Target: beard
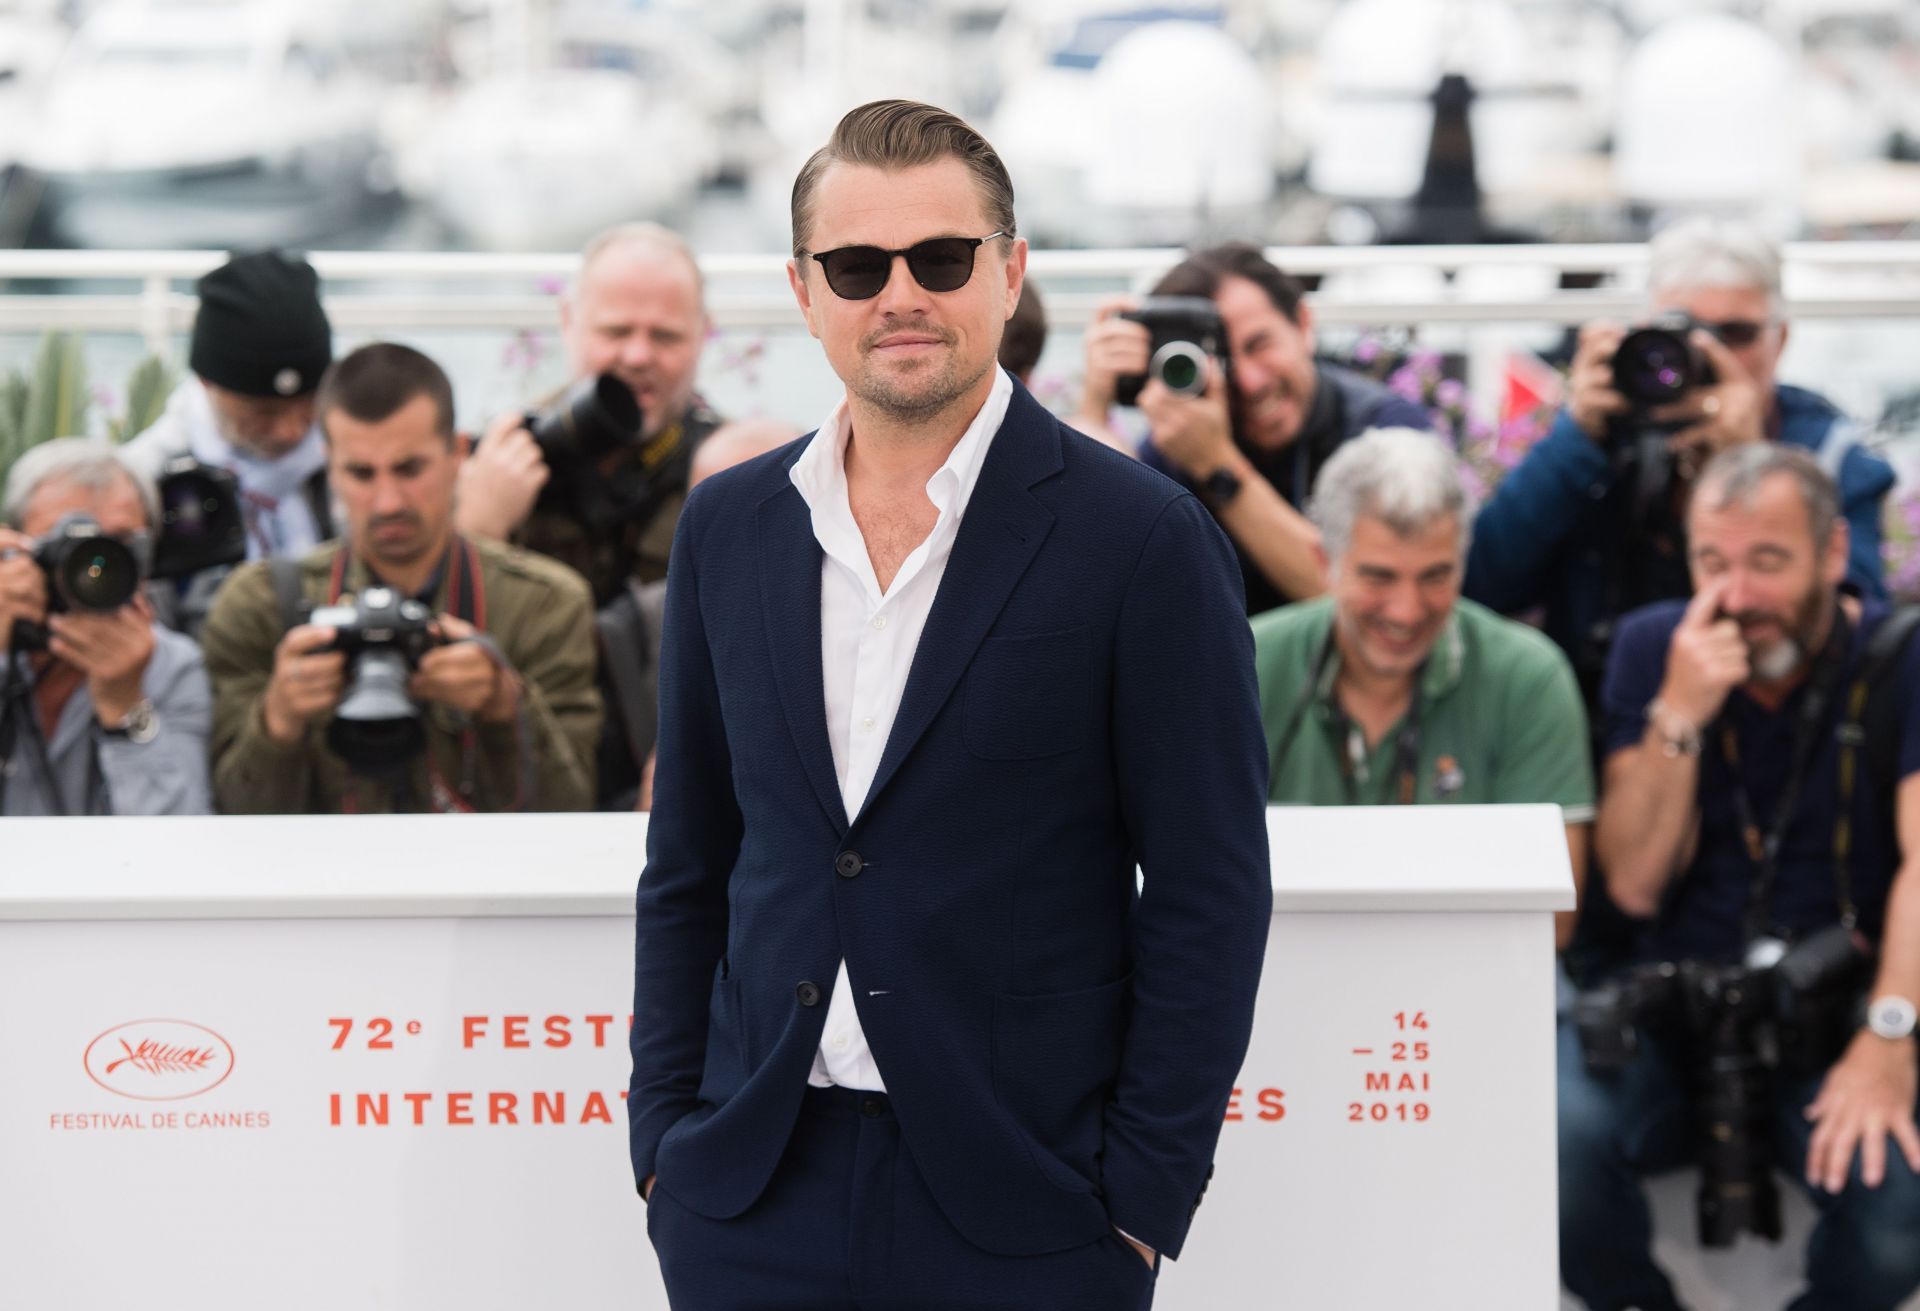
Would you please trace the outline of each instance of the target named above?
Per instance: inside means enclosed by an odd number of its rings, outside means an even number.
[[[969,393],[995,364],[991,358],[969,376],[964,376],[953,352],[954,336],[950,331],[930,325],[917,323],[888,325],[862,343],[863,365],[849,389],[863,402],[894,420],[921,420],[938,414]],[[936,337],[948,350],[939,358],[917,360],[912,368],[898,372],[883,372],[871,366],[871,353],[880,340],[902,331]]]
[[[1744,627],[1754,621],[1771,620],[1779,623],[1784,631],[1781,637],[1764,645],[1748,641],[1749,666],[1754,678],[1763,682],[1780,682],[1801,672],[1810,664],[1818,648],[1821,626],[1835,606],[1831,589],[1815,588],[1795,609],[1791,615],[1784,617],[1756,611],[1747,611],[1731,616]],[[1834,640],[1831,631],[1827,640]]]

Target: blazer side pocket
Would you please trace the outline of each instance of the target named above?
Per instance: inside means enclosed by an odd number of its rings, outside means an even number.
[[[1086,743],[1091,720],[1091,666],[1088,631],[1085,627],[1050,633],[989,638],[983,642],[968,673],[962,729],[967,750],[979,758],[997,760],[1031,759],[1075,751]]]
[[[1132,973],[1110,983],[1064,993],[1030,996],[1003,994],[993,998],[992,1068],[996,1097],[1042,1151],[1068,1166],[1088,1184],[1096,1184],[1104,1111],[1119,1064],[1131,996]]]

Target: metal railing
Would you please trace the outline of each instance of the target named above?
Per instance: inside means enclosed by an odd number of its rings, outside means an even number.
[[[1638,244],[1380,247],[1275,247],[1268,254],[1282,268],[1328,280],[1315,312],[1323,324],[1543,322],[1573,324],[1598,316],[1630,314],[1640,303],[1632,281],[1644,267],[1647,248]],[[447,252],[315,252],[310,257],[325,284],[329,315],[343,331],[431,329],[540,330],[554,325],[554,296],[577,267],[577,254],[508,255]],[[217,251],[152,252],[0,250],[0,333],[34,333],[52,329],[136,333],[156,350],[189,329],[195,309],[192,281],[227,258]],[[1790,243],[1785,247],[1786,281],[1796,319],[1920,319],[1920,242]],[[1049,318],[1062,328],[1085,325],[1099,304],[1119,290],[1143,285],[1182,256],[1170,249],[1033,252],[1029,271],[1046,293]],[[721,330],[796,329],[802,326],[786,282],[785,256],[770,253],[702,255],[713,318]],[[1531,270],[1538,274],[1584,274],[1608,284],[1594,291],[1543,291],[1540,295],[1480,294],[1464,279],[1386,295],[1336,289],[1343,277],[1408,268],[1447,278],[1478,270]],[[100,283],[126,283],[126,290],[100,290]]]

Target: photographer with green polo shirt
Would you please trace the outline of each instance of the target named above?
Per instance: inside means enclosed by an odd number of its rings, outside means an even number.
[[[1282,804],[1340,805],[1541,802],[1562,806],[1576,885],[1583,883],[1595,799],[1583,706],[1568,660],[1545,636],[1460,597],[1473,510],[1449,447],[1431,434],[1396,428],[1373,430],[1339,448],[1319,474],[1310,508],[1330,582],[1330,594],[1257,616],[1253,622],[1264,726],[1271,759],[1270,800]],[[1561,947],[1569,940],[1574,916],[1565,914],[1556,928]]]

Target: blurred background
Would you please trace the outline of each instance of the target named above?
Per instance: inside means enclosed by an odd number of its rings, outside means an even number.
[[[273,245],[315,252],[343,350],[378,335],[407,340],[439,356],[456,378],[463,424],[477,426],[562,378],[552,308],[585,237],[622,219],[655,218],[685,233],[708,265],[716,328],[702,361],[702,389],[723,413],[815,424],[838,390],[792,308],[782,269],[791,178],[846,107],[891,94],[938,102],[981,126],[1009,164],[1053,330],[1033,385],[1062,410],[1077,392],[1081,328],[1100,299],[1147,282],[1184,246],[1232,238],[1265,242],[1315,289],[1326,354],[1361,364],[1432,404],[1488,480],[1519,457],[1551,409],[1570,326],[1635,310],[1640,241],[1668,217],[1701,210],[1750,216],[1787,242],[1794,328],[1781,376],[1818,388],[1852,411],[1911,480],[1920,443],[1920,256],[1906,239],[1920,216],[1920,7],[1907,0],[1234,0],[1205,4],[1038,0],[0,0],[0,386],[48,373],[94,431],[138,426],[142,359],[177,368],[193,312],[192,281],[225,251]],[[1893,498],[1900,543],[1920,524],[1920,503]],[[48,330],[77,334],[50,356]]]

